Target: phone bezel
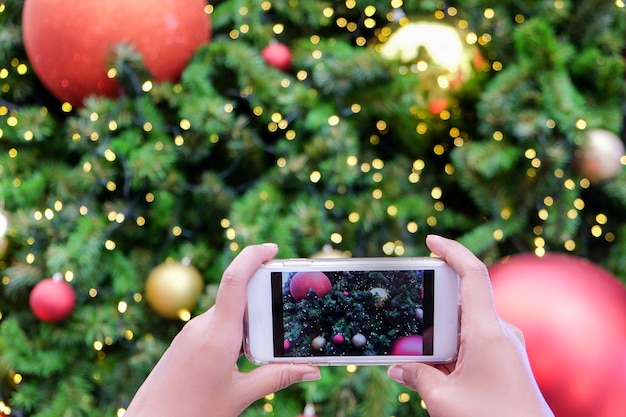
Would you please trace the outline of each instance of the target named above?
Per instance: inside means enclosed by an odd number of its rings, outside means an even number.
[[[247,290],[247,306],[244,324],[244,352],[250,361],[259,365],[271,363],[307,363],[321,365],[386,365],[411,362],[448,363],[455,360],[458,352],[459,322],[459,296],[460,280],[458,274],[441,259],[432,257],[417,257],[393,258],[335,258],[313,259],[275,259],[261,266],[250,281]],[[410,356],[398,355],[356,356],[308,356],[304,357],[274,356],[272,305],[271,272],[327,271],[351,271],[433,270],[435,275],[434,279],[433,322],[434,335],[433,340],[433,355]]]

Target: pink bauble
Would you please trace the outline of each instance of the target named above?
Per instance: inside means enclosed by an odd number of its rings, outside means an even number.
[[[156,81],[176,81],[199,46],[210,40],[210,18],[206,12],[207,0],[135,0],[131,1],[119,0],[102,1],[98,0],[26,0],[23,9],[23,39],[26,52],[34,71],[43,83],[59,100],[69,102],[75,106],[80,106],[85,98],[92,94],[115,97],[119,94],[119,84],[107,75],[114,46],[120,43],[129,43],[142,55],[145,67],[150,71]]]
[[[398,339],[392,344],[391,351],[392,355],[419,356],[423,355],[423,337],[419,335],[412,335],[408,336],[405,336]]]
[[[71,314],[75,306],[76,300],[75,292],[69,283],[61,279],[46,278],[35,285],[30,294],[29,304],[34,315],[41,320],[47,322],[57,322],[65,319]]]
[[[343,344],[345,340],[345,337],[340,333],[336,334],[332,337],[332,339],[333,343],[338,344]]]
[[[284,350],[287,351],[291,348],[291,344],[289,340],[284,340]]]
[[[287,71],[291,68],[292,62],[292,54],[289,48],[285,45],[281,43],[272,43],[264,48],[261,52],[261,55],[266,62],[271,66],[275,68],[279,69],[283,71]]]
[[[626,314],[626,287],[613,276],[599,267],[585,260],[562,254],[549,254],[542,257],[526,254],[511,257],[491,266],[490,271],[497,310],[503,319],[515,325],[523,331],[529,357],[534,374],[543,393],[557,417],[614,417],[626,410]]]
[[[312,272],[297,272],[292,278],[290,282],[290,293],[297,302],[307,298],[309,290],[313,290],[318,297],[322,297],[328,293],[331,290],[332,286],[331,282],[327,275],[321,272],[316,271]]]

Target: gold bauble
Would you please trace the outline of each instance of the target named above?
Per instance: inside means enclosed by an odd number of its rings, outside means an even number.
[[[377,48],[382,56],[388,59],[414,65],[422,78],[432,76],[438,87],[445,90],[459,86],[470,77],[473,71],[472,62],[475,50],[468,45],[460,31],[453,26],[439,21],[417,21],[403,24],[394,30],[390,29],[382,32],[379,38],[382,42]]]
[[[169,318],[182,318],[182,314],[189,313],[194,307],[203,288],[203,279],[199,272],[193,266],[178,262],[166,262],[154,268],[150,273],[146,281],[145,294],[146,299],[152,308],[158,313],[164,317]]]

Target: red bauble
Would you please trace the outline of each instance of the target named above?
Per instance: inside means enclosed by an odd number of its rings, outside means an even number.
[[[281,43],[272,43],[264,48],[261,52],[261,55],[268,64],[269,65],[283,71],[287,71],[291,68],[292,62],[292,54],[289,48],[285,45]]]
[[[448,107],[448,100],[445,98],[438,98],[434,100],[428,105],[428,109],[431,114],[438,115]]]
[[[419,335],[411,335],[397,339],[392,345],[391,350],[391,354],[395,355],[421,356],[423,353],[423,337]]]
[[[292,278],[290,284],[290,293],[297,302],[307,298],[309,290],[313,290],[318,297],[322,297],[328,293],[331,290],[332,286],[330,279],[324,273],[315,271],[316,272],[297,272]]]
[[[205,10],[207,0],[136,0],[132,1],[116,0],[103,1],[99,0],[25,0],[23,12],[23,35],[26,52],[34,71],[46,87],[60,100],[79,106],[84,98],[92,94],[115,97],[119,90],[117,82],[107,76],[113,46],[122,42],[131,44],[142,54],[145,65],[157,81],[176,80],[197,48],[210,40],[210,20]]]
[[[76,300],[75,292],[69,283],[61,279],[46,278],[35,285],[30,294],[30,306],[34,315],[41,320],[47,322],[55,322],[63,320],[71,314],[75,306]]]
[[[535,377],[546,399],[557,417],[614,417],[622,414],[626,408],[626,312],[626,288],[611,274],[589,262],[569,255],[551,254],[542,257],[526,254],[511,257],[496,264],[490,268],[497,311],[503,319],[519,327],[524,333],[528,354]]]

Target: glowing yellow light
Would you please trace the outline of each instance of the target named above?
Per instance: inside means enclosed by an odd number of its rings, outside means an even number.
[[[93,342],[93,347],[96,351],[100,351],[102,350],[104,345],[103,344],[101,341],[97,340]]]
[[[576,247],[576,245],[575,241],[571,240],[566,240],[568,241],[564,242],[564,248],[568,251],[574,251]]]
[[[407,223],[407,230],[411,233],[415,233],[418,231],[418,227],[419,228],[417,223],[413,221]]]
[[[357,366],[355,365],[349,365],[347,366],[346,367],[346,371],[350,373],[352,373],[356,372],[357,368]]]
[[[578,119],[575,124],[576,128],[580,130],[584,130],[587,126],[587,125],[586,121],[582,119]]]
[[[180,123],[179,121],[179,126],[184,130],[189,130],[191,127],[191,122],[187,119],[181,119]]]
[[[396,206],[392,205],[388,207],[387,210],[388,215],[392,216],[396,216],[398,212],[398,210]]]
[[[310,177],[309,178],[312,183],[318,183],[321,179],[322,174],[318,171],[313,171],[310,175]]]
[[[360,220],[360,216],[359,213],[353,212],[348,215],[348,220],[352,223],[356,223]]]
[[[124,313],[127,311],[128,305],[125,301],[120,301],[118,304],[118,310],[120,313]]]
[[[330,239],[333,243],[338,244],[342,242],[343,238],[341,234],[336,232],[335,232],[331,234]]]
[[[329,210],[333,209],[335,205],[334,201],[329,199],[330,200],[326,200],[324,204],[325,208]]]
[[[111,240],[107,240],[105,243],[105,248],[108,250],[113,250],[117,247],[116,246],[115,242]]]
[[[189,310],[185,309],[180,309],[182,310],[178,311],[178,318],[182,321],[186,322],[190,320],[191,318],[191,314]]]
[[[398,401],[401,403],[405,403],[409,401],[410,401],[411,396],[407,393],[400,393],[398,397]]]
[[[330,126],[335,126],[339,124],[340,120],[341,119],[337,116],[335,115],[328,117],[328,121],[327,121]]]
[[[594,225],[591,229],[591,234],[595,237],[600,237],[602,234],[602,227],[598,225]]]

